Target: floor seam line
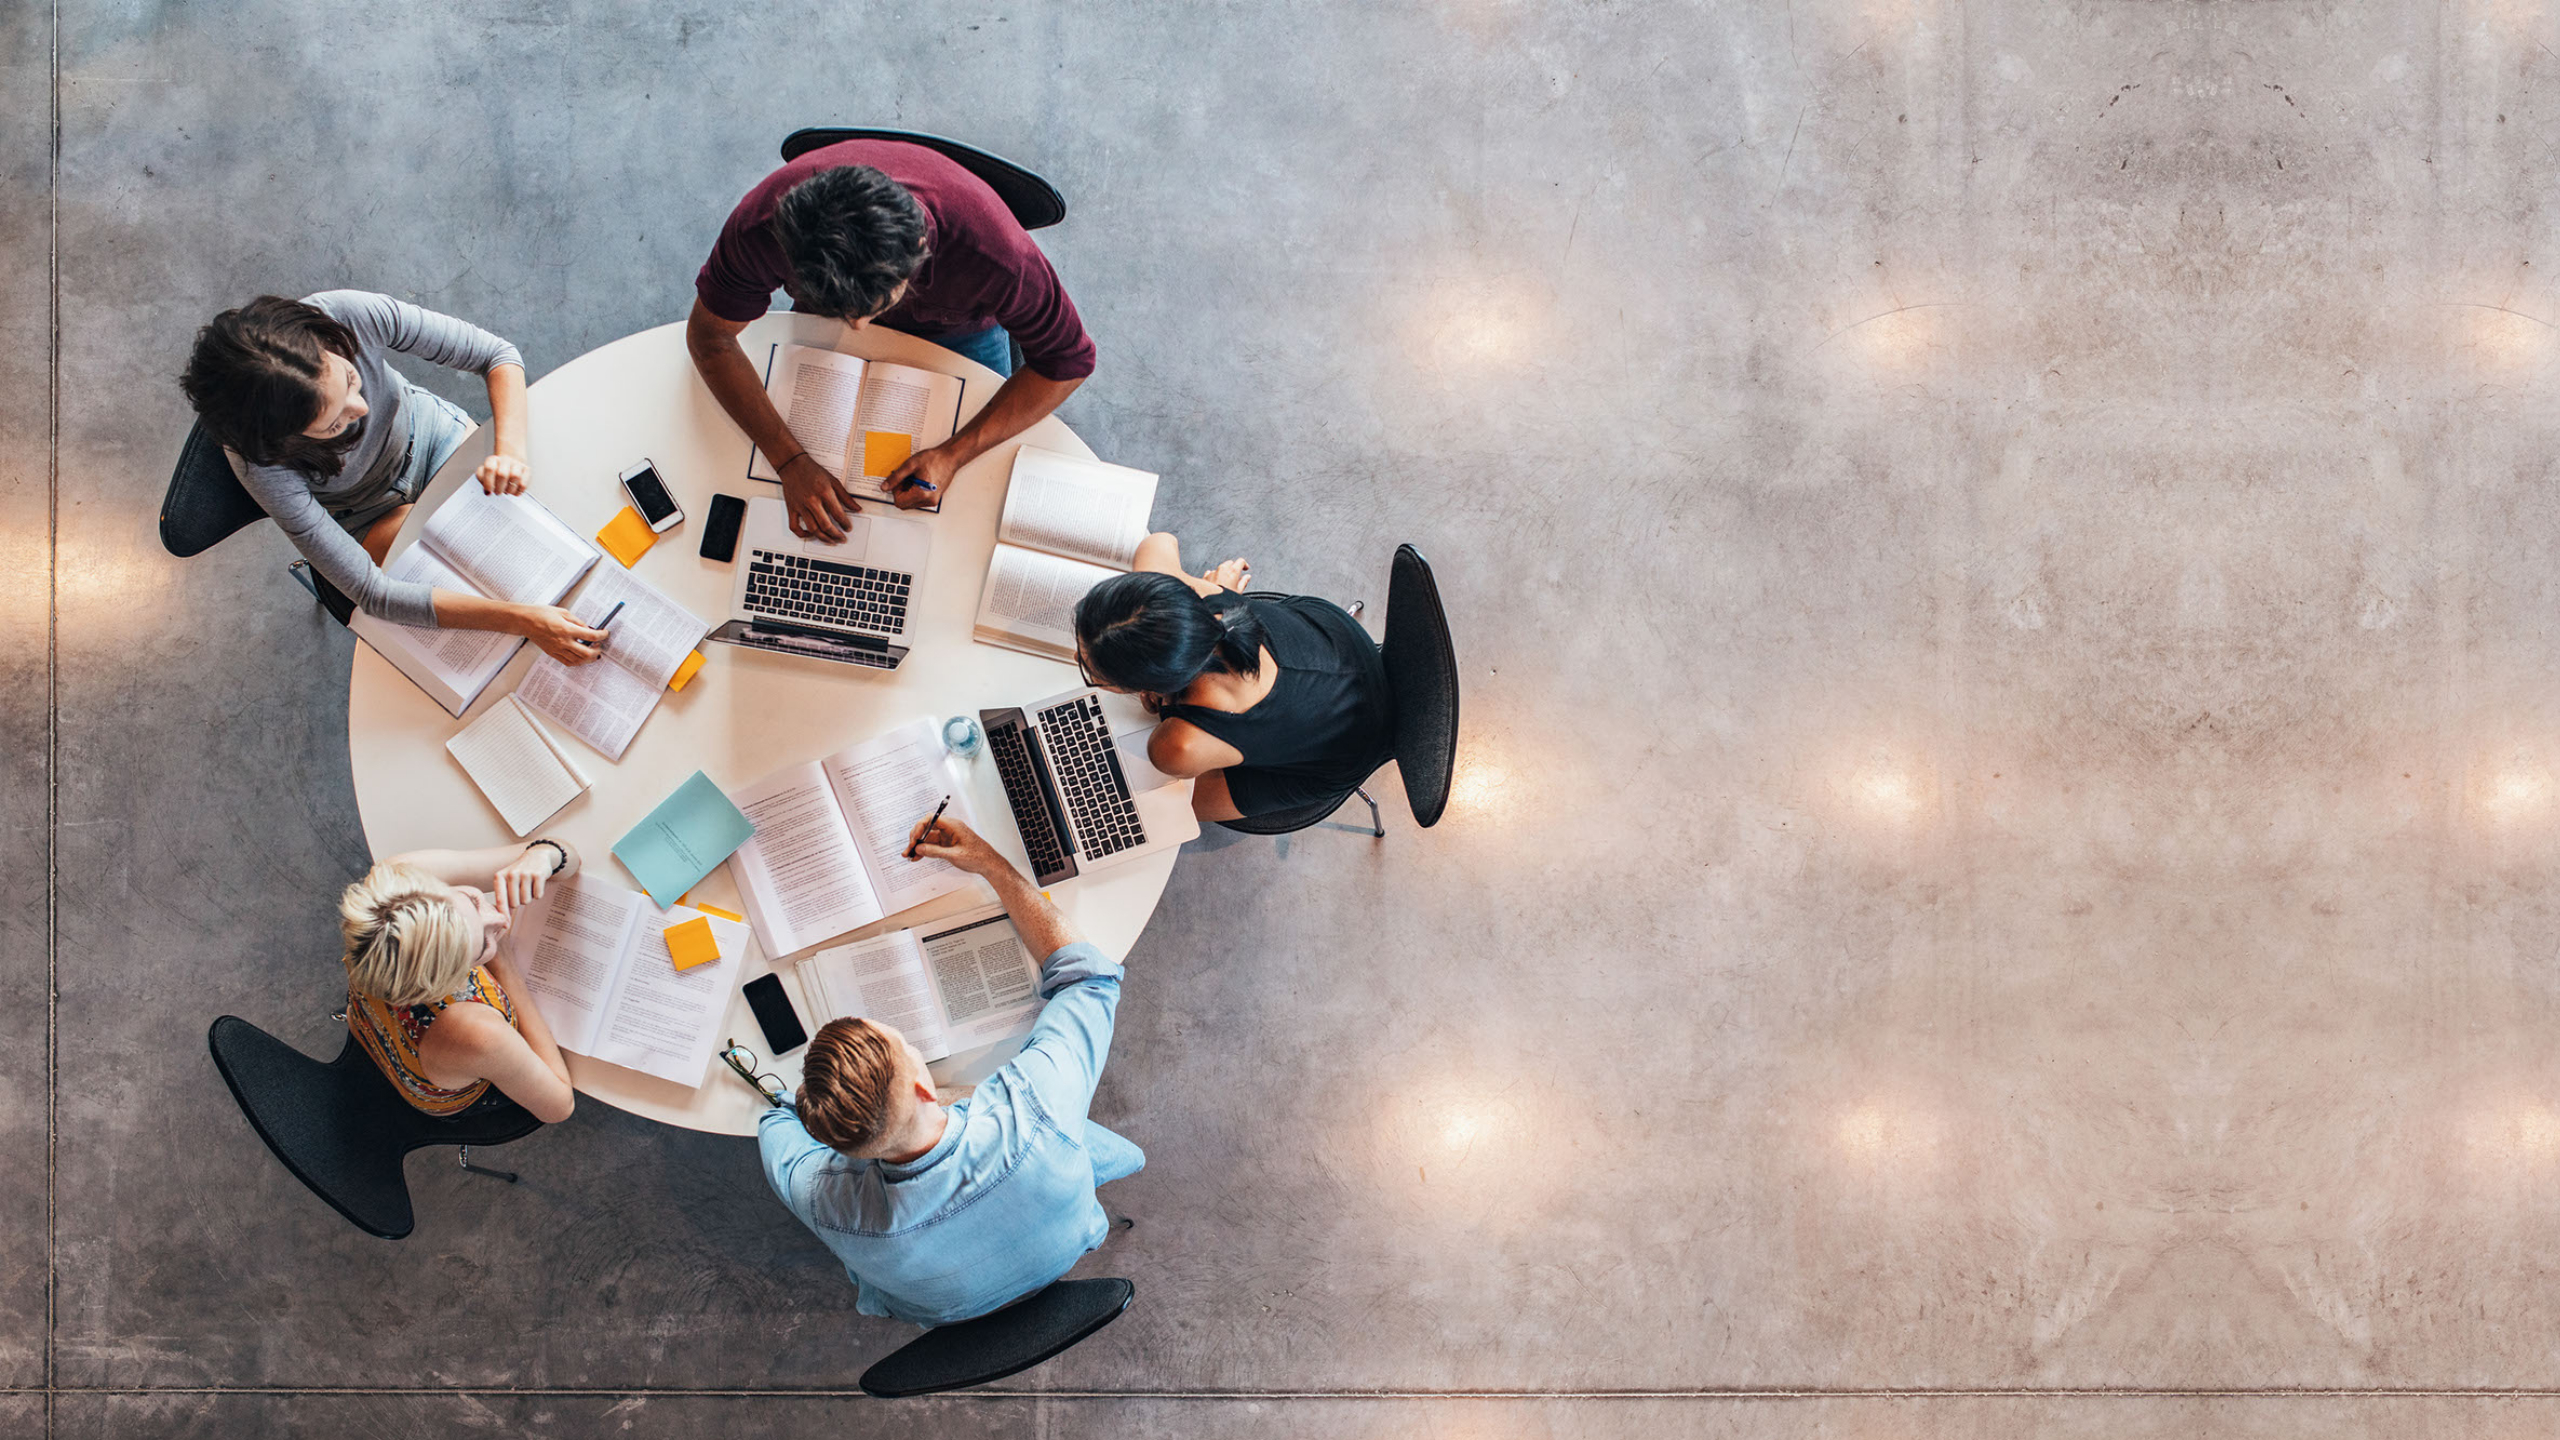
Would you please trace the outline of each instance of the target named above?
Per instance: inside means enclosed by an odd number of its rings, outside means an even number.
[[[46,1211],[47,1249],[41,1367],[45,1437],[49,1440],[57,1433],[56,1398],[58,1385],[56,1343],[59,1298],[58,1057],[59,698],[58,693],[59,514],[61,402],[61,287],[59,239],[62,138],[62,91],[60,57],[61,0],[53,0],[49,8],[48,409],[46,591],[46,796],[45,975]]]
[[[1396,1389],[1390,1390],[1178,1390],[980,1389],[946,1393],[950,1399],[1099,1399],[1241,1401],[1288,1400],[1697,1400],[2020,1399],[2560,1399],[2560,1387],[2301,1387],[1712,1387],[1645,1389],[1539,1390]],[[48,1394],[92,1396],[431,1397],[596,1397],[824,1399],[867,1396],[857,1388],[389,1386],[209,1386],[51,1386]],[[0,1387],[0,1394],[34,1394],[33,1389]]]

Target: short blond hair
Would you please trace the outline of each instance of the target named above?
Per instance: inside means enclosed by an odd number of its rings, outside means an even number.
[[[352,991],[395,1005],[422,1005],[443,999],[464,987],[486,943],[480,928],[456,906],[447,887],[435,877],[412,865],[384,862],[347,888],[341,898],[341,921],[346,950],[343,958]]]
[[[796,1109],[804,1127],[813,1138],[847,1156],[863,1157],[877,1146],[899,1116],[895,1091],[902,1049],[880,1028],[863,1018],[847,1017],[827,1022],[812,1040],[806,1053]]]

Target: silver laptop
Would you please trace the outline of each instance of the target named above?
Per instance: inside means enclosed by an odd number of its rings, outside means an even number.
[[[793,535],[783,501],[763,496],[749,501],[733,585],[730,619],[707,638],[734,645],[880,669],[895,669],[910,652],[906,640],[914,598],[920,591],[931,544],[931,527],[921,521],[867,509],[848,518],[844,543],[830,543]]]
[[[981,710],[980,718],[1037,884],[1049,885],[1078,874],[1181,845],[1200,833],[1187,793],[1146,761],[1146,745],[1155,723],[1133,699],[1083,687],[1021,708]]]

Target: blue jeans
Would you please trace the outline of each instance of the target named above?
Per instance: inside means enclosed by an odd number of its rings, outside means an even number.
[[[990,324],[983,329],[972,332],[950,332],[931,334],[913,331],[900,331],[953,351],[992,370],[1003,378],[1012,374],[1010,335],[999,325]]]
[[[1091,1161],[1097,1186],[1137,1173],[1145,1163],[1144,1153],[1138,1146],[1088,1118],[1083,1123],[1083,1145]]]

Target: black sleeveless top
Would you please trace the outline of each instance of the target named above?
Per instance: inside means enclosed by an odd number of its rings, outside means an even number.
[[[1283,595],[1239,595],[1224,590],[1211,601],[1227,611],[1241,604],[1260,625],[1280,672],[1270,692],[1245,712],[1232,712],[1176,703],[1163,710],[1163,717],[1184,719],[1235,748],[1244,759],[1226,772],[1230,796],[1242,813],[1252,815],[1317,803],[1354,787],[1393,755],[1393,706],[1378,646],[1348,612],[1321,598]]]

